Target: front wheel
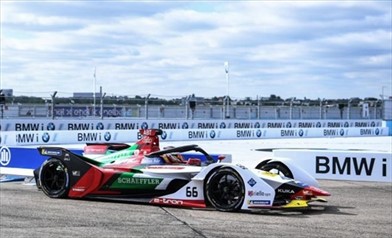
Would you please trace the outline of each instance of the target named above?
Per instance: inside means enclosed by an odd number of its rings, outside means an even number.
[[[39,174],[39,178],[40,186],[42,190],[48,197],[55,198],[63,198],[67,196],[69,189],[69,176],[67,168],[61,160],[55,158],[51,158],[44,163],[41,167]]]
[[[220,211],[235,211],[240,209],[244,201],[245,188],[244,183],[241,177],[237,172],[230,168],[222,168],[215,171],[208,179],[205,186],[205,192],[207,201],[215,208]]]

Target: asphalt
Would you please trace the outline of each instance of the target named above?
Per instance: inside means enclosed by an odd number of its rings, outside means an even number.
[[[332,196],[328,198],[328,203],[316,204],[311,209],[296,211],[265,210],[251,213],[247,212],[228,213],[210,210],[187,209],[146,205],[142,204],[65,199],[51,199],[46,196],[34,186],[20,183],[0,183],[0,203],[1,207],[0,234],[1,238],[12,237],[373,237],[392,237],[392,183],[359,182],[323,180],[319,182],[322,188],[330,192]]]

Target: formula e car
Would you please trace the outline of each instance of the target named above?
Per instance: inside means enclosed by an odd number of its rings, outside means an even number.
[[[105,199],[140,202],[158,205],[197,208],[211,207],[221,211],[254,210],[266,208],[306,208],[310,202],[318,201],[325,202],[322,196],[331,196],[328,192],[284,176],[259,169],[249,169],[243,166],[225,162],[224,156],[214,158],[197,145],[188,145],[160,150],[159,145],[159,136],[163,131],[150,129],[141,131],[142,137],[135,145],[131,155],[124,159],[124,150],[120,150],[105,156],[103,160],[89,158],[75,154],[63,148],[55,147],[39,147],[38,149],[41,155],[49,157],[41,166],[34,171],[37,187],[43,191],[49,198],[82,198]],[[202,154],[198,157],[189,157],[185,159],[183,155],[192,151]]]

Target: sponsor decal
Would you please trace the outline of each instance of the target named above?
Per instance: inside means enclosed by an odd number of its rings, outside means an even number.
[[[79,132],[81,133],[77,133],[77,141],[92,142],[98,141],[102,141],[102,133],[100,132]],[[105,133],[104,136],[105,141],[108,137],[110,135]],[[106,134],[107,138],[105,140],[105,136]]]
[[[49,142],[50,138],[50,137],[49,133],[45,132],[46,133],[43,133],[42,137],[42,141],[46,143]]]
[[[68,130],[92,130],[94,129],[93,124],[94,123],[89,124],[91,123],[68,123]]]
[[[371,127],[375,127],[376,125],[374,121],[371,122]]]
[[[225,129],[226,128],[226,124],[223,122],[221,122],[220,127],[221,129]]]
[[[121,177],[116,181],[120,184],[129,184],[146,185],[156,185],[160,184],[161,180],[162,179],[146,178],[136,178],[132,177],[132,178],[125,177]]]
[[[79,177],[80,175],[80,171],[72,171],[72,175],[75,176]]]
[[[313,123],[311,122],[299,122],[298,125],[299,128],[312,128],[313,127]]]
[[[238,129],[245,128],[252,128],[252,123],[234,123],[234,127],[232,128],[240,128]]]
[[[51,123],[48,123],[47,128],[47,130],[51,131],[55,130],[55,126],[53,122],[49,122]]]
[[[218,128],[218,124],[216,123],[198,123],[197,126],[198,129],[213,129]]]
[[[248,203],[248,205],[270,205],[270,200],[249,200]]]
[[[148,166],[147,169],[167,169],[178,170],[182,170],[186,168],[183,166]]]
[[[167,133],[164,131],[163,130],[161,137],[164,141],[167,137]]]
[[[244,170],[247,170],[247,167],[243,166],[245,165],[240,164],[236,164],[236,166],[237,166]]]
[[[258,183],[252,178],[250,180],[249,179],[247,183],[252,187]]]
[[[115,123],[115,130],[134,130],[139,128],[138,125],[138,123]]]
[[[294,194],[295,193],[294,190],[290,189],[278,189],[277,191],[280,193],[285,193]]]
[[[378,135],[380,134],[380,132],[379,128],[376,128],[375,130],[375,134]]]
[[[286,126],[287,128],[291,128],[292,126],[291,122],[287,122]]]
[[[281,137],[295,137],[296,135],[296,130],[281,130]]]
[[[141,125],[141,129],[145,129],[143,130],[148,129],[148,125],[147,122],[143,122]]]
[[[373,130],[371,129],[360,129],[360,135],[372,135],[373,134]]]
[[[179,123],[158,123],[158,128],[161,129],[165,130],[166,129],[180,129]]]
[[[104,128],[104,126],[102,122],[98,122],[100,123],[97,123],[96,128],[98,130],[103,130]]]
[[[345,132],[344,129],[341,129],[340,132],[340,136],[344,136]]]
[[[159,198],[154,198],[152,201],[152,203],[166,205],[183,205],[184,203],[184,201],[176,199]]]
[[[316,125],[317,128],[320,128],[321,126],[321,122],[317,122]]]
[[[248,190],[248,196],[252,197],[255,196],[271,196],[271,193],[266,193],[262,191],[254,191],[250,190],[249,192]]]
[[[267,123],[267,128],[283,128],[284,127],[283,123],[278,122],[280,123],[273,122],[275,123]]]
[[[56,156],[60,156],[62,155],[62,151],[59,149],[42,149],[41,153],[43,154],[41,155]]]
[[[215,131],[213,130],[211,130],[210,133],[210,138],[214,139],[216,135]]]
[[[350,157],[340,158],[336,156],[330,158],[326,156],[316,156],[316,162],[315,166],[316,166],[315,170],[316,174],[329,174],[365,176],[372,176],[375,169],[375,164],[376,158],[371,158],[361,157],[363,158]],[[387,159],[383,157],[381,167],[383,177],[387,177]]]
[[[349,123],[347,122],[345,122],[344,125],[344,127],[349,127]]]
[[[104,137],[105,141],[110,141],[111,137],[111,133],[109,132],[105,132]]]
[[[73,186],[72,191],[77,192],[83,192],[87,189],[84,187],[74,187]]]
[[[304,132],[301,128],[298,133],[301,138],[304,134]]]
[[[186,122],[185,121],[182,125],[182,129],[188,129],[189,127],[188,123]]]
[[[260,123],[258,122],[256,122],[254,126],[254,128],[260,128]]]
[[[236,133],[237,138],[251,138],[255,135],[253,135],[253,130],[237,130]]]
[[[262,131],[261,130],[257,130],[256,133],[256,135],[259,139],[262,135]]]
[[[67,152],[64,156],[64,161],[70,161],[70,156]]]
[[[11,153],[8,147],[4,146],[0,148],[0,164],[3,166],[7,166],[11,161]]]
[[[36,131],[43,130],[43,123],[16,123],[15,126],[15,131]]]

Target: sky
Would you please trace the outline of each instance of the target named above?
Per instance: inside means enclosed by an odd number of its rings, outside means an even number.
[[[40,96],[47,97],[56,90],[59,97],[71,97],[74,92],[93,92],[102,87],[107,96],[145,96],[149,94],[155,97],[176,98],[194,94],[198,97],[209,97],[229,95],[232,99],[267,97],[272,94],[285,98],[295,97],[300,99],[368,97],[380,98],[381,93],[387,96],[392,95],[392,0],[366,1],[159,1],[13,1],[1,0],[1,73],[0,88],[13,89],[14,95]]]

